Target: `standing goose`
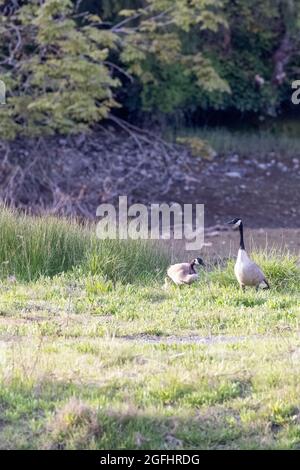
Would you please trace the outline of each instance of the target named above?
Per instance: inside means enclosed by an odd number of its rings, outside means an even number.
[[[257,290],[261,286],[268,289],[271,288],[264,274],[257,264],[251,261],[245,249],[243,233],[243,224],[241,219],[236,218],[227,223],[230,225],[234,225],[239,227],[240,235],[240,246],[236,262],[234,269],[235,275],[242,289],[245,290],[245,286],[255,286]]]
[[[172,265],[168,268],[167,273],[174,283],[178,285],[189,284],[195,282],[198,278],[198,274],[195,269],[195,266],[200,265],[205,266],[205,265],[202,259],[198,257],[193,260],[189,263],[180,263]]]

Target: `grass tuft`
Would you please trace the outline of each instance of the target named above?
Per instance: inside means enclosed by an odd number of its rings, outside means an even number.
[[[56,449],[61,450],[66,449],[84,449],[88,444],[91,445],[91,440],[98,438],[101,434],[101,428],[99,424],[97,414],[93,408],[79,400],[73,397],[59,409],[56,412],[50,421],[48,425],[49,443],[47,447],[51,449]]]

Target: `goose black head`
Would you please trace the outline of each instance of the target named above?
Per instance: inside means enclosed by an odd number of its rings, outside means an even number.
[[[203,258],[198,257],[194,259],[192,263],[192,264],[196,265],[200,265],[205,267],[205,264],[203,260],[201,259]]]
[[[240,226],[242,222],[243,221],[239,218],[235,218],[230,221],[226,223],[229,225],[231,225]]]

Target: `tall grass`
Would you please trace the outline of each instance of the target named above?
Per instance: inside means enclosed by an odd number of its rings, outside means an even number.
[[[34,217],[20,214],[14,211],[1,206],[0,211],[0,278],[14,276],[18,279],[26,281],[35,280],[41,276],[51,276],[76,269],[83,273],[103,274],[107,279],[131,282],[149,277],[156,278],[162,274],[168,263],[168,255],[157,245],[139,241],[97,240],[93,227],[84,226],[71,219],[58,219],[50,216]]]
[[[97,240],[93,240],[92,248],[88,255],[83,269],[93,274],[102,274],[107,278],[115,281],[119,280],[125,282],[133,283],[137,281],[153,280],[162,278],[170,261],[168,253],[157,243],[149,241],[135,240],[105,240],[101,241]]]
[[[186,129],[182,129],[175,138],[184,136],[187,137],[197,137],[208,142],[211,147],[219,154],[225,154],[236,153],[242,156],[255,155],[266,155],[273,152],[282,156],[291,157],[299,156],[299,139],[298,137],[281,134],[275,134],[266,130],[262,130],[255,132],[232,131],[225,128],[204,128]]]

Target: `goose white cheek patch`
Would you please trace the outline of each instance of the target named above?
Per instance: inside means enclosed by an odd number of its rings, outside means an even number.
[[[262,281],[259,285],[260,288],[264,289],[268,288],[268,286],[266,282],[264,281]]]

